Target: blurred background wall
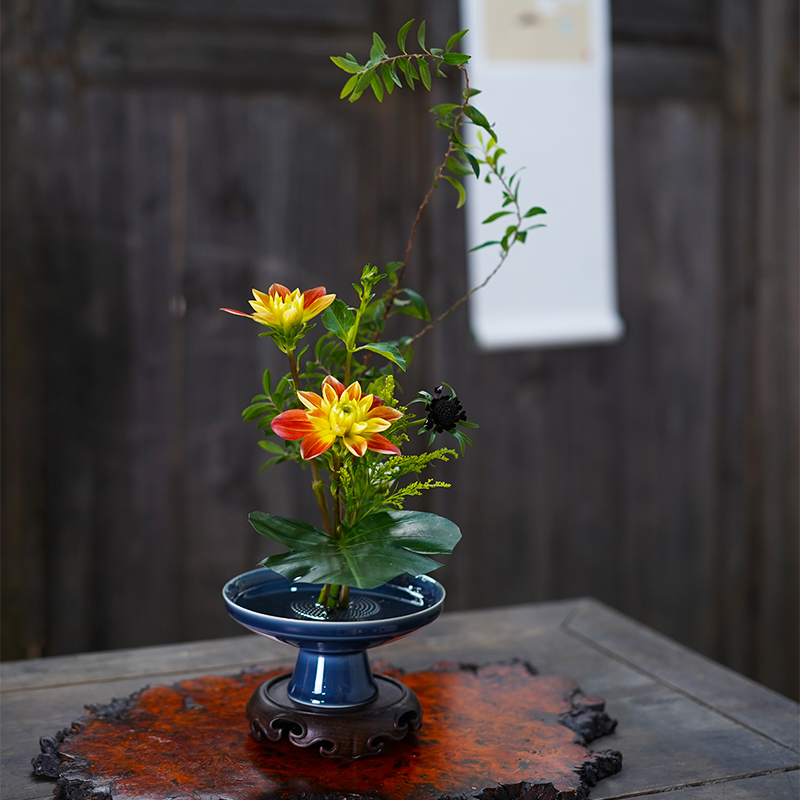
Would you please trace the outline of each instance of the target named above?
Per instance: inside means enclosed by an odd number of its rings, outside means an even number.
[[[283,370],[278,355],[250,324],[218,312],[220,306],[244,307],[251,287],[323,285],[344,295],[361,265],[397,259],[442,147],[426,109],[457,94],[458,87],[439,80],[431,93],[397,92],[381,105],[366,96],[354,106],[337,100],[344,75],[327,60],[330,54],[367,54],[372,29],[389,41],[406,18],[428,19],[428,42],[443,42],[458,26],[457,2],[389,0],[5,0],[2,5],[2,467],[2,658],[9,659],[236,634],[219,601],[220,585],[273,551],[246,523],[254,508],[314,519],[305,472],[257,472],[263,460],[254,427],[239,420],[266,366]],[[612,0],[616,210],[620,307],[628,332],[616,345],[484,354],[474,348],[463,313],[423,340],[404,384],[408,395],[446,380],[456,387],[472,419],[481,422],[471,452],[446,472],[456,486],[426,499],[427,506],[460,523],[466,536],[438,577],[447,584],[449,610],[589,595],[786,694],[798,696],[798,6],[796,0]],[[463,221],[448,188],[436,197],[412,258],[409,281],[440,311],[466,289]],[[534,164],[522,188],[528,205],[537,203]]]

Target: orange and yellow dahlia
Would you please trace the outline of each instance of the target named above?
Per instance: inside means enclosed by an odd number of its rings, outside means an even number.
[[[339,438],[353,455],[362,458],[368,449],[381,453],[399,455],[401,450],[380,433],[403,416],[402,412],[388,406],[379,398],[372,395],[362,395],[360,384],[356,381],[347,387],[331,376],[327,376],[322,383],[322,396],[309,391],[297,391],[298,397],[306,408],[284,411],[272,420],[272,429],[281,437],[288,440],[302,439],[300,450],[303,459],[308,460],[325,453]]]
[[[248,317],[261,324],[272,328],[284,334],[289,334],[299,328],[307,321],[323,311],[332,303],[336,296],[335,294],[326,294],[326,289],[322,286],[302,292],[298,289],[291,291],[285,286],[276,283],[271,286],[266,294],[255,289],[251,290],[255,299],[249,301],[254,313],[250,314],[232,309],[224,308],[220,310],[237,315]]]

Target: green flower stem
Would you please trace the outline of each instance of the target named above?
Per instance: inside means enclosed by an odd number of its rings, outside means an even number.
[[[356,348],[356,341],[361,318],[369,301],[365,296],[366,292],[361,296],[361,302],[355,316],[355,321],[350,333],[348,340],[345,344],[347,352],[345,364],[344,383],[345,387],[350,386],[350,379],[352,355]]]
[[[338,531],[332,522],[325,493],[325,485],[320,476],[318,468],[315,460],[311,458],[310,463],[312,474],[312,489],[316,497],[322,521],[326,531],[333,539],[339,539]],[[287,352],[287,353],[296,393],[299,390],[300,384],[296,359],[293,348]]]
[[[313,479],[312,486],[326,532],[334,539],[340,538],[340,505],[338,471],[340,467],[340,458],[337,452],[334,456],[333,470],[334,492],[334,517],[332,521],[326,498],[325,485],[320,476],[315,460],[311,458],[310,463]],[[349,602],[349,587],[326,583],[321,591],[317,602],[329,610],[346,608]],[[292,348],[287,354],[294,383],[295,391],[299,390],[300,384],[296,358]],[[348,349],[347,375],[349,371],[351,353]]]
[[[332,611],[336,606],[338,602],[342,586],[335,584],[325,584],[320,594],[317,602]]]
[[[318,505],[322,521],[326,531],[332,538],[336,539],[340,538],[338,532],[331,519],[326,498],[326,490],[324,482],[318,478],[312,482],[312,486]]]
[[[346,357],[344,377],[344,383],[345,387],[349,386],[350,382],[350,374],[351,366],[352,352],[348,347]]]
[[[299,390],[300,386],[297,363],[294,349],[292,349],[287,351],[287,355],[289,362],[295,390],[296,393]]]
[[[339,471],[341,468],[341,458],[338,452],[335,452],[333,456],[332,482],[333,484],[333,528],[338,539],[341,532],[341,487],[339,475]]]

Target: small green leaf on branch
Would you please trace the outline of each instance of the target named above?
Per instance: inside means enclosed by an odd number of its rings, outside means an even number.
[[[340,94],[340,99],[343,99],[349,95],[353,90],[358,80],[358,75],[353,75],[345,84]]]
[[[419,72],[421,80],[426,89],[430,92],[431,86],[431,77],[428,65],[424,59],[419,59],[418,64]]]
[[[446,45],[445,50],[446,53],[450,53],[454,45],[463,38],[468,31],[468,28],[452,35],[449,39]]]
[[[466,105],[464,109],[464,112],[469,119],[475,124],[485,129],[493,139],[495,139],[495,135],[489,122],[481,112],[473,106]]]
[[[464,152],[464,155],[467,159],[472,167],[475,174],[476,178],[480,178],[480,166],[478,160],[474,156],[467,152]]]
[[[370,84],[373,91],[375,95],[379,102],[382,102],[384,94],[383,86],[380,79],[377,74],[373,74]]]
[[[424,20],[420,24],[418,29],[417,36],[419,44],[423,51],[427,52],[425,44],[425,40],[426,24]]]
[[[374,62],[380,61],[386,54],[386,45],[378,34],[374,31],[373,36],[373,45],[370,52],[370,60]]]
[[[474,252],[476,251],[492,245],[497,245],[502,243],[498,240],[494,240],[492,241],[488,241],[470,249],[469,252]]]
[[[337,56],[331,56],[331,61],[342,70],[349,73],[356,73],[360,71],[361,67],[357,62]]]
[[[355,86],[355,93],[360,95],[370,84],[375,72],[375,67],[363,71],[359,76]]]
[[[408,304],[400,306],[396,310],[408,315],[426,321],[430,321],[430,314],[425,301],[421,295],[413,290],[406,288],[402,288],[397,294],[394,305],[398,306],[397,299],[404,294],[408,299]]]
[[[459,66],[469,61],[470,60],[470,56],[466,54],[454,53],[445,53],[442,58],[445,64]]]
[[[484,220],[481,224],[487,224],[492,222],[502,217],[512,214],[512,211],[499,211],[492,214]]]
[[[452,177],[444,174],[443,178],[456,188],[459,195],[459,199],[457,204],[457,208],[461,207],[465,204],[466,200],[466,192],[463,186],[459,181]]]
[[[404,54],[406,52],[405,47],[405,43],[408,32],[415,20],[416,19],[412,18],[401,27],[398,33],[397,38],[397,42],[400,49]]]
[[[430,109],[430,113],[436,114],[440,116],[444,116],[456,109],[460,107],[459,105],[450,103],[445,103],[434,106]]]

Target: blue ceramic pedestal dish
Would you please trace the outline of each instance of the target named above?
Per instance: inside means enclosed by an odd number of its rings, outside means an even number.
[[[373,590],[352,589],[349,609],[329,616],[315,603],[322,586],[292,582],[267,569],[257,569],[234,578],[224,586],[223,595],[229,614],[239,623],[257,633],[300,649],[293,674],[273,679],[262,684],[248,703],[248,717],[256,737],[277,740],[284,735],[301,747],[319,743],[322,754],[350,758],[378,753],[387,739],[399,739],[422,724],[419,701],[406,686],[388,677],[372,675],[365,650],[396,640],[432,622],[440,615],[445,595],[442,585],[430,577],[403,575]]]

